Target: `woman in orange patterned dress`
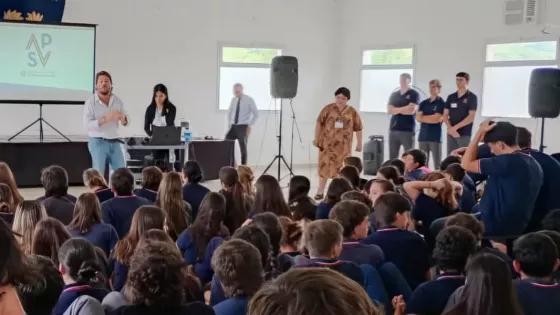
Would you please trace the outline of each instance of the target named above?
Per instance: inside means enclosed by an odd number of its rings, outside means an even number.
[[[353,134],[356,133],[357,139],[356,152],[362,152],[362,122],[357,110],[348,104],[350,97],[350,92],[348,88],[341,87],[335,91],[335,102],[324,107],[317,119],[315,133],[314,145],[319,148],[319,161],[318,165],[319,183],[317,193],[315,197],[318,200],[323,199],[325,186],[328,179],[336,177],[346,157],[351,156],[352,150]]]

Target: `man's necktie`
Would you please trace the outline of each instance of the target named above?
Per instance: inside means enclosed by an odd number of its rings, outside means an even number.
[[[240,103],[241,97],[239,97],[238,100],[236,108],[235,118],[234,120],[234,124],[237,125],[239,121],[240,107]]]

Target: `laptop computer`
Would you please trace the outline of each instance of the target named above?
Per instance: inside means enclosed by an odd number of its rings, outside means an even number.
[[[163,146],[174,145],[180,145],[182,141],[181,140],[181,128],[174,126],[163,126],[165,127],[152,126],[153,130],[152,137],[148,145],[155,145],[155,146],[159,145]]]

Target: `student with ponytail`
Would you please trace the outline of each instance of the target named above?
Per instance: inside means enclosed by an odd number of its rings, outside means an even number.
[[[239,180],[239,176],[237,170],[232,167],[222,167],[218,175],[222,185],[220,192],[226,198],[226,215],[224,223],[232,235],[246,220],[248,216],[248,206],[249,204],[246,199],[243,186]]]
[[[87,240],[80,238],[72,238],[63,243],[58,254],[58,259],[60,263],[59,268],[64,280],[65,286],[60,298],[53,311],[53,315],[60,315],[64,314],[71,304],[79,297],[85,295],[89,296],[97,300],[101,303],[104,298],[109,292],[98,284],[104,282],[102,268],[99,263],[95,249]]]

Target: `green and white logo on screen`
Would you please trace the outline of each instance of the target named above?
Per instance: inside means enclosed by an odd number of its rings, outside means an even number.
[[[40,35],[41,42],[38,41],[34,33],[32,33],[25,50],[28,51],[28,58],[29,60],[28,65],[31,67],[37,67],[40,63],[44,69],[46,67],[50,57],[51,51],[46,49],[48,45],[49,47],[52,43],[52,39],[51,35],[44,33]]]

